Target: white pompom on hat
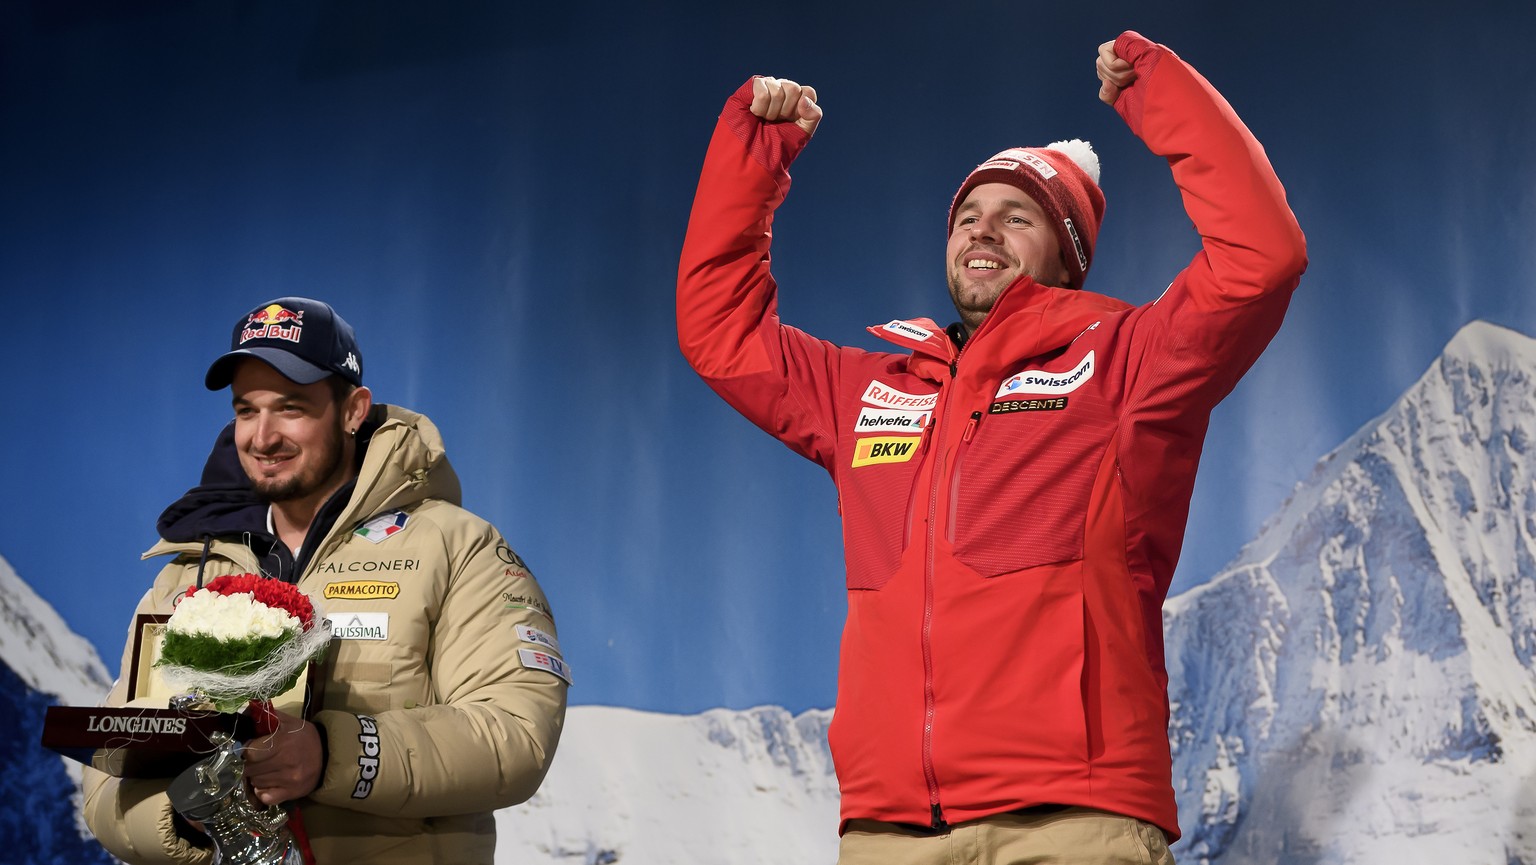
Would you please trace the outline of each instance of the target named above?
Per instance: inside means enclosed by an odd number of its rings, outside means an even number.
[[[1100,162],[1090,143],[1080,139],[1055,142],[1042,148],[1012,148],[998,153],[972,171],[957,191],[949,210],[949,231],[953,231],[956,212],[966,197],[976,186],[991,182],[1007,183],[1023,190],[1044,210],[1056,233],[1064,262],[1068,270],[1068,288],[1082,289],[1091,262],[1097,234],[1105,209],[1104,195],[1099,187]]]

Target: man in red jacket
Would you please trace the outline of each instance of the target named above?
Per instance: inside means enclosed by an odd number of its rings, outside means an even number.
[[[832,474],[843,518],[849,599],[831,744],[842,795],[842,863],[1043,861],[1172,862],[1166,844],[1177,838],[1160,610],[1177,561],[1208,416],[1272,339],[1305,265],[1305,242],[1260,145],[1210,84],[1168,49],[1129,31],[1098,50],[1100,93],[1151,151],[1166,158],[1203,246],[1157,301],[1138,307],[1084,289],[1104,208],[1092,148],[1080,141],[1002,151],[967,176],[951,205],[945,273],[960,320],[945,329],[930,319],[896,320],[868,329],[898,349],[883,353],[835,346],[779,322],[769,256],[772,217],[790,185],[787,169],[822,119],[814,90],[783,79],[751,79],[725,105],[707,153],[680,263],[677,304],[680,346],[695,371],[747,418]]]

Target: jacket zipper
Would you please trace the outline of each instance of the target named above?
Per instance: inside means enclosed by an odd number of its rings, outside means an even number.
[[[935,715],[934,679],[931,644],[931,627],[933,618],[937,495],[942,478],[944,456],[943,437],[947,427],[945,423],[938,432],[939,440],[931,484],[928,513],[927,540],[924,581],[924,597],[921,644],[924,673],[924,704],[925,710],[922,749],[923,772],[929,789],[932,826],[936,830],[944,827],[937,780],[932,757],[933,727]]]
[[[931,642],[931,632],[935,587],[937,495],[943,478],[944,460],[944,437],[948,424],[942,424],[936,435],[939,439],[929,494],[927,545],[924,573],[924,600],[921,642],[924,671],[924,700],[925,712],[922,749],[922,760],[925,779],[929,788],[931,825],[935,830],[944,831],[949,828],[941,807],[937,778],[932,756],[933,728],[935,716],[934,680]],[[950,377],[948,393],[940,399],[953,395],[953,387],[958,374],[958,362],[996,317],[989,315],[976,332],[972,333],[949,364]],[[962,444],[968,443],[979,425],[981,412],[972,413],[962,437]],[[933,415],[933,423],[940,423],[940,406],[936,405]],[[957,452],[956,471],[959,463]]]
[[[925,779],[929,788],[931,825],[936,830],[947,829],[947,823],[943,816],[932,752],[935,714],[934,677],[931,642],[935,581],[937,495],[943,478],[945,452],[944,439],[948,424],[940,424],[935,461],[930,487],[924,581],[924,598],[921,643],[924,671],[924,705],[925,711],[922,750],[922,760]],[[949,364],[951,374],[950,389],[945,398],[952,397],[958,362],[969,342]],[[934,416],[936,422],[940,414],[936,405]]]

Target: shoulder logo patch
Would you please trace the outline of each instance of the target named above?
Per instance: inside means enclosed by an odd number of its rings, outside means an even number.
[[[369,520],[354,530],[355,534],[373,543],[377,544],[404,529],[408,520],[408,515],[403,511],[397,510],[379,515]]]
[[[553,674],[566,681],[568,685],[573,685],[570,668],[561,658],[547,653],[529,649],[519,649],[519,657],[523,666],[527,668],[544,670]]]
[[[554,636],[540,629],[524,625],[516,625],[515,628],[519,638],[523,642],[538,644],[557,652],[560,650],[559,642]]]

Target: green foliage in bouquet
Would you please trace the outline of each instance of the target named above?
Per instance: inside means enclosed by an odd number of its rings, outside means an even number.
[[[277,650],[292,639],[289,635],[270,637],[256,637],[242,640],[213,638],[205,635],[196,635],[166,631],[159,664],[176,665],[232,676],[242,676],[261,671]],[[298,680],[295,672],[293,681]]]

